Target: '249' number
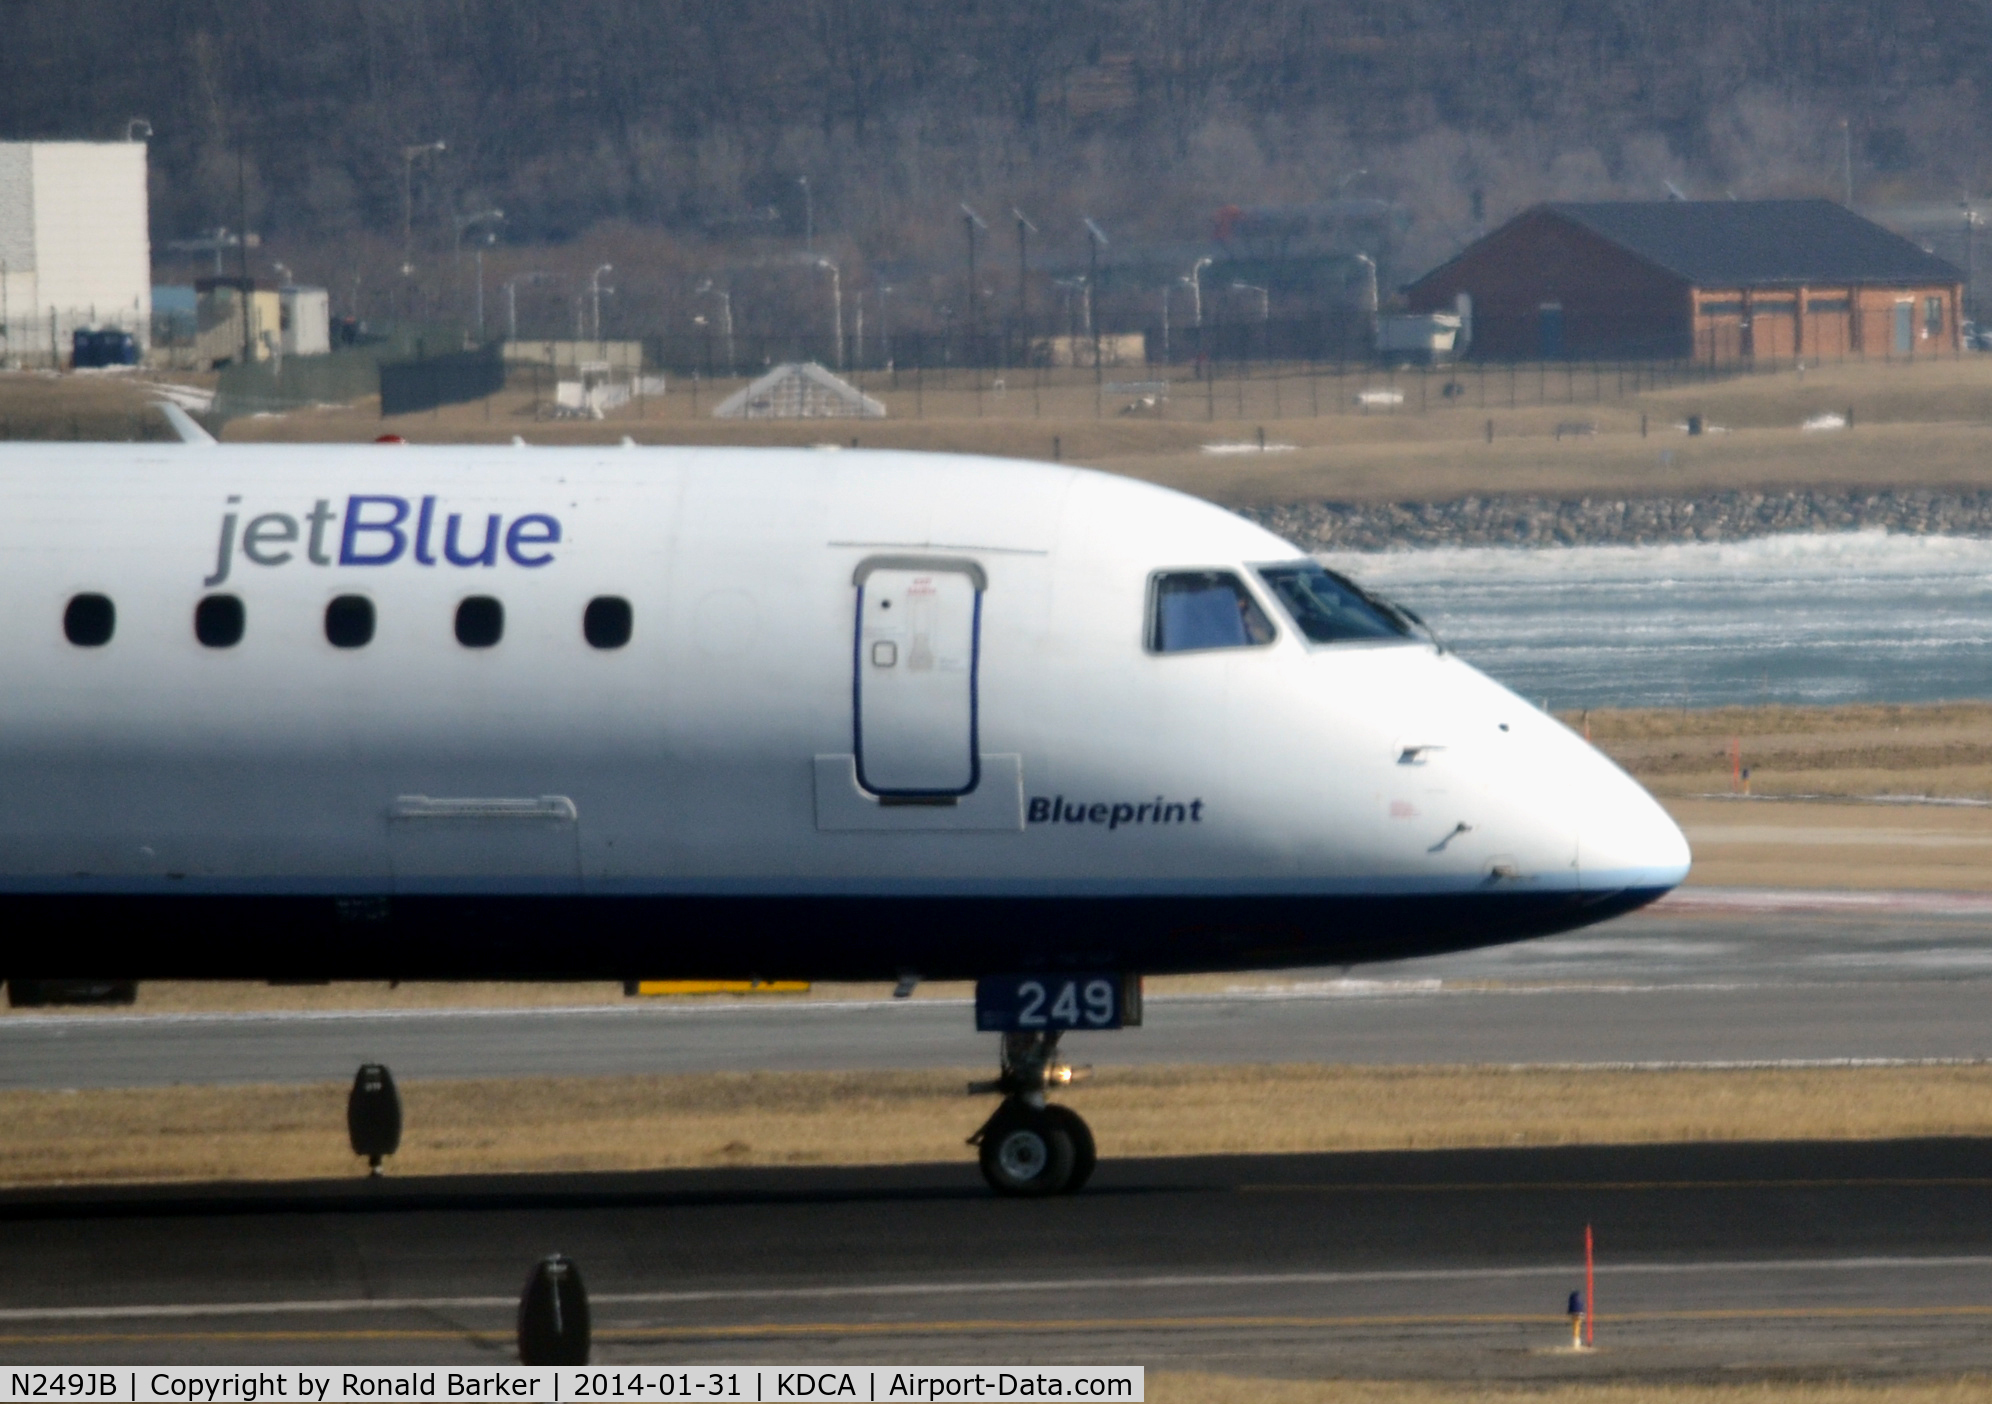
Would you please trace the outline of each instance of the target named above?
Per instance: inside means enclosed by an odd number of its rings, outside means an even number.
[[[1015,1022],[1019,1028],[1076,1027],[1086,1024],[1100,1029],[1115,1022],[1115,989],[1109,979],[1097,978],[1083,982],[1069,980],[1055,984],[1055,993],[1041,980],[1029,979],[1017,985],[1018,1006]]]

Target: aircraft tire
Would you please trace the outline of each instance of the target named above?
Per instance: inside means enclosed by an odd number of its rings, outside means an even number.
[[[984,1129],[980,1142],[980,1166],[986,1182],[1000,1195],[1016,1197],[1041,1197],[1059,1193],[1071,1179],[1077,1151],[1065,1125],[1049,1111],[1012,1103],[1003,1108]]]
[[[1097,1155],[1095,1139],[1086,1121],[1070,1108],[1062,1105],[1051,1105],[1046,1108],[1046,1113],[1066,1134],[1072,1143],[1074,1151],[1073,1166],[1069,1177],[1061,1188],[1060,1193],[1075,1194],[1084,1187],[1096,1167]]]

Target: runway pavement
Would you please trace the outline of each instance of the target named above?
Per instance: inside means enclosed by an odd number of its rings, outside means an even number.
[[[1981,898],[1687,892],[1655,911],[1566,936],[1452,957],[1314,973],[1290,991],[1151,998],[1144,1028],[1070,1038],[1070,1056],[1099,1065],[1177,1062],[1513,1063],[1720,1062],[1992,1058],[1992,900]],[[101,1012],[20,1013],[0,1018],[0,1087],[41,1088],[345,1080],[362,1060],[385,1060],[402,1079],[780,1069],[973,1067],[993,1061],[990,1037],[975,1035],[967,1003],[955,1000],[692,1003],[631,1000],[621,1005],[558,1009],[464,1009],[306,1014],[139,1015]]]
[[[1041,1203],[995,1200],[969,1164],[0,1192],[0,1362],[379,1363],[508,1360],[517,1290],[535,1259],[557,1249],[578,1261],[594,1298],[598,1362],[1121,1363],[1266,1374],[1482,1379],[1893,1376],[1992,1370],[1992,1140],[1620,1147],[1106,1161],[1085,1194]],[[1154,999],[1145,1028],[1073,1042],[1090,1061],[1604,1062],[1992,1058],[1992,901],[1690,894],[1658,912],[1563,938],[1392,968],[1317,972],[1293,992]],[[963,1003],[937,1000],[316,1015],[25,1014],[0,1018],[0,1083],[18,1088],[346,1078],[361,1057],[386,1057],[402,1078],[752,1067],[922,1067],[987,1061]],[[1572,1356],[1561,1308],[1580,1277],[1584,1225],[1598,1232],[1599,1352]]]
[[[1943,1140],[1815,1145],[1648,1147],[1210,1158],[1109,1162],[1083,1195],[1048,1201],[995,1200],[967,1166],[732,1171],[0,1194],[0,1362],[320,1363],[495,1362],[508,1358],[515,1296],[535,1258],[558,1249],[578,1262],[593,1298],[598,1363],[1123,1363],[1239,1372],[1461,1378],[1747,1378],[1790,1374],[1929,1375],[1992,1367],[1992,1142]],[[1585,1224],[1598,1235],[1598,1354],[1566,1354],[1565,1296],[1579,1284]]]

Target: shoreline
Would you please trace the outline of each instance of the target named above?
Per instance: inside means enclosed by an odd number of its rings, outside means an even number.
[[[1992,537],[1992,489],[1964,492],[1917,488],[1862,490],[1814,487],[1771,492],[1736,490],[1681,495],[1556,497],[1534,494],[1484,494],[1439,501],[1366,502],[1318,500],[1232,508],[1240,515],[1312,551],[1386,552],[1444,547],[1554,547],[1620,545],[1716,544],[1785,535],[1815,535],[1879,530],[1902,535]]]

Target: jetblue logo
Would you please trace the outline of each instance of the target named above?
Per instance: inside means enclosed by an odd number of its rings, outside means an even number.
[[[299,557],[315,566],[388,566],[406,558],[418,566],[495,567],[501,557],[520,567],[538,568],[554,561],[553,547],[562,541],[561,521],[546,513],[527,513],[506,521],[501,513],[467,514],[439,510],[436,495],[412,499],[386,495],[352,495],[337,512],[329,499],[317,500],[308,513],[266,512],[242,522],[240,510],[230,510],[222,518],[214,572],[202,582],[209,589],[228,581],[237,552],[252,564],[268,567],[281,566]],[[241,500],[231,495],[231,508]]]

